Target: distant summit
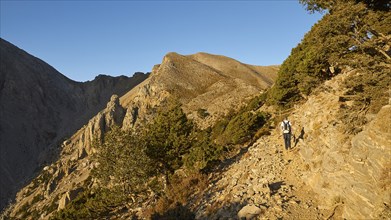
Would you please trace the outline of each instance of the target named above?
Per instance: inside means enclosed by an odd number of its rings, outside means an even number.
[[[39,171],[43,165],[52,162],[57,155],[59,143],[72,134],[105,106],[112,94],[122,95],[147,78],[148,74],[136,74],[132,77],[120,76],[121,77],[99,76],[94,80],[83,83],[76,82],[67,78],[45,62],[29,54],[4,40],[0,39],[0,151],[0,211],[17,191]]]
[[[245,64],[231,58],[219,55],[214,55],[206,53],[199,53],[192,55],[182,55],[172,52],[165,55],[161,64],[155,65],[150,77],[145,81],[134,89],[129,92],[121,98],[122,105],[128,108],[137,109],[139,118],[143,120],[143,115],[148,111],[145,106],[152,107],[156,105],[167,96],[172,96],[178,98],[181,102],[186,113],[203,127],[210,125],[219,117],[228,113],[231,109],[236,109],[243,105],[244,101],[263,91],[271,86],[277,76],[278,66],[257,66]],[[199,108],[205,109],[210,115],[207,120],[201,120],[196,113]],[[130,121],[137,121],[137,119],[125,117],[124,122],[125,126]]]

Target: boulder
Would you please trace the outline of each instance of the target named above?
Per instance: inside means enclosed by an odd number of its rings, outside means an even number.
[[[239,211],[237,215],[239,220],[245,219],[246,220],[254,219],[263,213],[263,210],[260,208],[254,205],[246,205]]]
[[[77,197],[83,190],[82,188],[78,188],[73,190],[65,192],[59,201],[58,210],[64,209],[66,205]]]

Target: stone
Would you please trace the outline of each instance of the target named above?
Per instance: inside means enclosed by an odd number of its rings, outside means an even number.
[[[239,211],[237,215],[239,220],[245,219],[246,220],[254,219],[259,216],[263,213],[263,210],[260,208],[254,205],[246,205]]]
[[[283,210],[281,206],[277,206],[273,207],[273,208],[276,213],[280,214],[284,211]]]
[[[57,209],[58,211],[64,209],[67,204],[68,204],[70,200],[69,199],[69,195],[67,193],[63,194],[63,195],[58,202],[59,206],[58,204],[58,209]]]
[[[249,196],[253,196],[255,194],[254,190],[250,188],[247,192],[248,197]]]
[[[81,188],[76,188],[63,194],[63,195],[60,199],[58,203],[58,211],[65,208],[65,207],[68,203],[76,198],[78,194],[82,192],[84,190]]]

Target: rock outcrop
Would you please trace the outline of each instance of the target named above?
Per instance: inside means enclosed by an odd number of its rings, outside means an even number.
[[[295,123],[297,137],[301,137],[298,146],[300,147],[298,152],[304,163],[303,167],[302,178],[318,195],[323,204],[320,208],[329,209],[336,206],[341,210],[340,217],[348,219],[377,219],[383,216],[384,210],[390,210],[391,165],[390,161],[391,153],[391,106],[386,104],[376,115],[371,117],[372,121],[365,126],[361,132],[355,135],[350,135],[346,132],[345,125],[338,117],[339,108],[343,106],[340,99],[344,91],[341,85],[344,80],[349,80],[349,75],[354,73],[344,73],[325,83],[324,88],[315,96],[311,96],[308,101],[293,113],[292,119]]]
[[[243,219],[249,220],[254,219],[255,219],[263,212],[262,209],[254,205],[245,205],[238,213],[238,219],[242,220]]]
[[[122,95],[147,78],[148,74],[137,73],[132,77],[112,77],[101,75],[90,81],[83,83],[73,81],[67,78],[43,61],[27,53],[4,40],[0,38],[0,153],[0,211],[11,200],[16,192],[42,169],[45,164],[49,164],[58,158],[61,143],[64,139],[69,137],[88,121],[92,117],[105,107],[112,94]]]
[[[76,161],[81,159],[88,155],[90,155],[95,152],[92,146],[94,139],[98,141],[102,140],[105,133],[110,130],[111,127],[115,125],[118,126],[122,126],[122,122],[124,118],[125,114],[125,110],[119,103],[119,99],[118,95],[113,95],[108,103],[106,108],[100,112],[94,117],[84,126],[62,145],[63,150],[62,154],[68,154],[72,155],[71,160]]]

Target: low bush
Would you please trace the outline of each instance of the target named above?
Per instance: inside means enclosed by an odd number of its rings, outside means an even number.
[[[197,114],[200,118],[204,119],[209,116],[209,114],[206,109],[201,108],[197,110]]]
[[[63,209],[57,212],[54,216],[50,218],[51,220],[82,219],[102,219],[110,217],[110,212],[117,207],[119,207],[124,204],[124,198],[120,196],[112,191],[103,188],[93,192],[87,190],[80,194]]]
[[[154,207],[148,210],[149,216],[145,216],[146,218],[157,219],[194,219],[195,217],[194,213],[187,207],[190,198],[200,198],[197,194],[202,194],[208,185],[208,179],[206,175],[201,174],[197,172],[188,173],[186,177],[178,175],[174,175],[170,184],[166,190],[165,195],[160,198]]]
[[[216,139],[217,144],[225,146],[226,145],[230,145],[243,144],[246,142],[251,140],[253,136],[257,131],[260,128],[264,125],[269,117],[268,115],[262,112],[242,111],[230,119],[224,119],[216,124],[212,131],[213,135]]]

